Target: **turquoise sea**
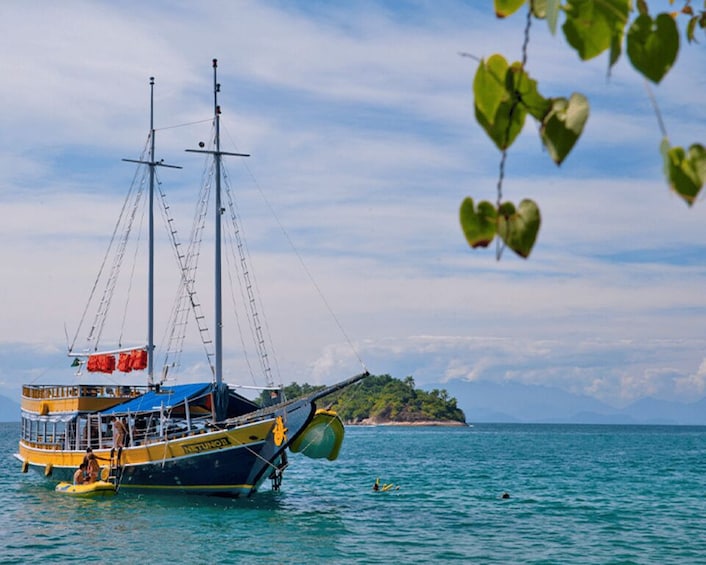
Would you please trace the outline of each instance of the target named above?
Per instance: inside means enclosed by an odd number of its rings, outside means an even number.
[[[471,428],[349,427],[339,459],[333,463],[292,455],[281,492],[262,492],[250,499],[232,500],[193,496],[141,496],[125,493],[106,499],[76,499],[58,495],[38,475],[22,475],[14,453],[19,424],[0,424],[0,563],[194,563],[295,564],[328,563],[611,564],[706,564],[706,427],[519,425],[477,424]],[[371,488],[376,477],[399,486],[399,490],[374,493]]]

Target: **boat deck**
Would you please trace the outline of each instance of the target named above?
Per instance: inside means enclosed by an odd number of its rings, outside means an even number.
[[[51,413],[87,412],[103,410],[145,393],[149,390],[147,386],[80,385],[79,385],[23,385],[22,389],[21,406],[23,411],[43,415],[47,415]]]

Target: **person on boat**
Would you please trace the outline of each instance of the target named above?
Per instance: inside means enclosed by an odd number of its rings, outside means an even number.
[[[92,483],[97,481],[100,473],[100,467],[97,460],[95,454],[91,453],[88,456],[88,461],[86,469],[86,472],[88,476],[88,480],[85,482]]]
[[[112,421],[113,431],[113,448],[121,448],[125,446],[125,439],[127,436],[127,428],[124,422],[119,417],[114,417]]]
[[[82,462],[79,467],[75,472],[73,476],[73,484],[76,485],[84,484],[86,481],[86,463]]]

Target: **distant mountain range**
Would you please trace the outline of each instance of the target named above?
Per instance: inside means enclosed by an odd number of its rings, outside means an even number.
[[[474,382],[453,380],[443,384],[427,385],[423,388],[446,389],[449,395],[456,398],[458,407],[464,411],[467,422],[540,423],[617,424],[706,425],[706,397],[692,403],[681,403],[648,398],[641,399],[621,409],[615,408],[589,396],[573,394],[549,387],[511,383]]]
[[[424,385],[424,389],[444,389],[457,400],[457,405],[464,411],[467,423],[565,423],[588,424],[654,424],[677,425],[706,425],[706,397],[692,403],[680,403],[648,398],[641,399],[622,409],[617,409],[589,396],[573,394],[549,387],[511,383],[474,382],[453,380],[446,383]],[[19,403],[0,395],[0,422],[19,422],[20,415]]]

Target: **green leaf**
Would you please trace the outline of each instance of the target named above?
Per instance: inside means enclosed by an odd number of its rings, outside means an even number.
[[[674,191],[691,206],[695,201],[706,180],[706,150],[701,144],[692,144],[687,152],[681,147],[671,147],[666,137],[661,143],[661,150],[664,160],[665,172],[668,182]]]
[[[630,27],[627,36],[627,54],[633,66],[648,79],[658,84],[671,67],[676,59],[679,49],[679,32],[675,21],[668,13],[662,13],[654,20],[648,15],[642,14],[636,18]]]
[[[474,95],[474,105],[476,119],[499,149],[503,150],[510,146],[522,129],[527,111],[518,101],[518,94],[511,88],[515,82],[514,75],[510,73],[506,60],[500,55],[494,54],[486,61],[481,61],[475,76],[473,85]]]
[[[489,59],[481,61],[475,75],[473,84],[474,100],[476,111],[486,116],[489,121],[492,121],[501,103],[509,97],[506,86],[506,77],[509,65],[502,55],[494,54]]]
[[[498,18],[504,18],[512,14],[520,8],[524,4],[526,0],[494,0],[495,13]]]
[[[503,203],[498,210],[498,217],[497,232],[507,246],[521,257],[525,258],[529,257],[537,236],[541,222],[540,212],[536,203],[528,199],[523,199],[517,209],[510,203]]]
[[[467,241],[472,248],[483,247],[487,247],[495,237],[497,220],[497,215],[494,207],[490,202],[484,201],[480,202],[476,210],[472,199],[468,196],[462,203],[460,209],[460,223]]]
[[[546,17],[546,13],[548,0],[533,0],[530,5],[533,16],[540,19],[544,19]]]
[[[686,33],[688,42],[691,43],[695,40],[695,28],[698,20],[698,16],[693,16],[689,21],[687,25]]]
[[[616,36],[620,40],[627,21],[630,8],[630,0],[569,0],[565,6],[566,20],[562,28],[568,43],[576,50],[582,60],[588,60],[608,49],[614,44]]]
[[[552,108],[543,120],[540,130],[540,136],[552,159],[559,166],[569,153],[580,136],[582,132],[590,111],[588,100],[581,93],[573,93],[569,100],[562,98],[551,99]]]
[[[546,0],[545,16],[551,33],[554,35],[556,34],[556,28],[558,20],[559,11],[560,11],[561,0]]]
[[[510,147],[523,127],[526,114],[526,110],[518,104],[514,104],[509,101],[504,101],[499,106],[497,112],[492,121],[488,121],[484,115],[479,114],[476,107],[476,119],[499,149],[502,151]]]
[[[609,59],[609,70],[617,63],[622,52],[622,34],[615,34],[612,38],[611,43]]]
[[[507,90],[519,97],[519,101],[526,109],[529,114],[539,121],[543,119],[549,111],[551,107],[551,101],[540,95],[537,89],[537,81],[533,80],[529,76],[523,69],[520,62],[516,62],[511,65],[507,74]]]

